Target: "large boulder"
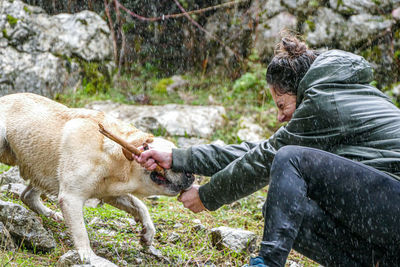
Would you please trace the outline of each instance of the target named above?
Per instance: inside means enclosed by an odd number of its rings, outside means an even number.
[[[344,18],[341,14],[337,13],[333,10],[328,8],[323,7],[318,9],[314,15],[310,16],[306,23],[303,24],[303,31],[307,36],[307,40],[309,44],[313,47],[318,47],[331,46],[338,43],[341,39],[346,26]]]
[[[16,247],[16,246],[10,234],[1,221],[0,223],[0,249],[5,250],[7,250],[11,251],[15,249]]]
[[[85,11],[75,14],[62,14],[51,16],[47,14],[40,8],[28,5],[19,0],[2,0],[0,4],[0,95],[18,92],[31,92],[52,97],[78,85],[81,78],[79,65],[75,59],[86,61],[110,61],[112,57],[112,43],[110,37],[110,32],[106,23],[100,16],[93,12]]]
[[[48,251],[53,249],[56,247],[56,243],[51,233],[48,232],[43,226],[39,217],[33,212],[26,209],[20,205],[0,200],[0,220],[13,238],[18,242],[23,242],[24,245],[30,248],[33,248],[39,251]]]
[[[271,18],[264,21],[260,21],[256,29],[257,34],[254,37],[254,46],[260,55],[265,59],[271,57],[274,53],[275,45],[281,39],[280,33],[282,30],[289,29],[293,30],[296,29],[298,21],[296,17],[292,14],[288,12],[282,12]]]
[[[390,10],[393,1],[389,0],[381,0],[377,1],[367,0],[329,0],[330,6],[334,9],[343,14],[347,15],[367,13],[374,14],[381,14],[382,12]]]
[[[12,183],[16,183],[23,184],[25,183],[24,179],[20,176],[19,168],[17,167],[12,167],[7,171],[1,174],[0,175],[0,185],[8,184]]]
[[[137,106],[114,103],[107,101],[102,102],[94,102],[85,106],[88,108],[103,111],[113,116],[126,122],[131,123],[140,129],[146,131],[150,131],[156,134],[161,133],[166,133],[171,136],[180,136],[191,137],[208,138],[213,134],[216,129],[223,126],[224,122],[225,109],[221,106],[195,106],[171,104],[160,106]]]

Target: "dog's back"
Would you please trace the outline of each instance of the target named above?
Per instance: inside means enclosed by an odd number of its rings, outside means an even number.
[[[50,182],[56,178],[57,174],[57,169],[60,153],[60,144],[64,125],[73,118],[90,118],[94,120],[103,116],[100,112],[92,111],[81,109],[70,109],[63,105],[44,97],[33,94],[26,93],[18,94],[8,95],[0,98],[0,162],[10,165],[18,165],[20,168],[21,176],[27,179]],[[45,188],[50,186],[42,186]]]

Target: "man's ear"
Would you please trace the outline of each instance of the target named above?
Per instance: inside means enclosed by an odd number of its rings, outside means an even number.
[[[127,150],[124,148],[122,148],[122,151],[127,160],[132,161],[133,161],[134,157],[133,159],[132,153]]]

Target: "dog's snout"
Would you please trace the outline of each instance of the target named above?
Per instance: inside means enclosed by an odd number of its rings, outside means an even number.
[[[189,188],[193,183],[195,179],[195,177],[192,173],[186,172],[184,172],[184,176],[185,176],[182,186],[183,186],[183,189]]]

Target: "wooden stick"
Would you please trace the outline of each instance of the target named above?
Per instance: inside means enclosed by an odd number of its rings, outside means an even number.
[[[125,149],[131,153],[135,154],[136,156],[140,156],[140,155],[142,152],[134,146],[131,144],[127,142],[118,136],[110,132],[106,129],[104,127],[101,123],[98,123],[99,128],[99,132],[108,138],[122,146]],[[155,171],[159,174],[163,176],[165,176],[165,171],[161,166],[157,164]]]

